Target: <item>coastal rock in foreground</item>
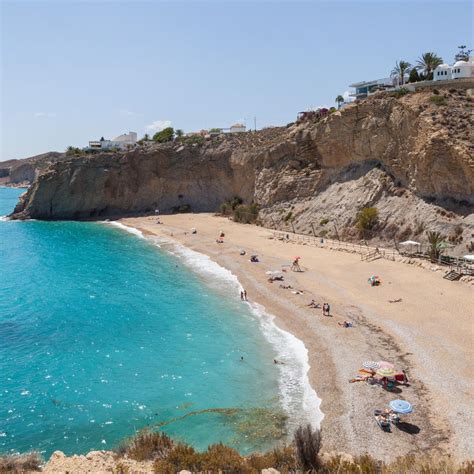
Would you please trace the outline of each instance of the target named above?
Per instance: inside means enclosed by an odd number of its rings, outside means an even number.
[[[456,88],[427,89],[408,94],[380,93],[328,116],[297,124],[255,132],[216,137],[203,143],[179,143],[146,145],[127,153],[93,155],[56,162],[38,176],[13,213],[13,218],[62,219],[92,219],[149,213],[158,208],[163,213],[190,210],[194,212],[216,211],[224,201],[238,195],[247,203],[254,202],[260,206],[259,220],[265,225],[330,237],[356,238],[355,220],[358,211],[365,207],[377,207],[379,214],[378,236],[389,240],[415,238],[427,228],[441,231],[466,252],[474,227],[473,99],[470,94],[474,85],[472,81],[460,83]],[[433,102],[433,96],[445,98]]]

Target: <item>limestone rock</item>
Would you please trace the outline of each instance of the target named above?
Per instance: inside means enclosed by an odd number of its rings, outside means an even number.
[[[345,240],[356,240],[355,217],[362,207],[378,207],[380,223],[379,236],[388,241],[415,239],[426,229],[442,231],[464,253],[474,233],[474,161],[472,141],[466,130],[473,130],[473,103],[466,93],[464,82],[454,94],[439,86],[446,99],[446,105],[439,106],[431,103],[429,90],[408,94],[399,98],[389,93],[380,93],[325,118],[289,126],[210,139],[196,147],[186,143],[154,144],[124,153],[109,153],[56,161],[40,173],[16,207],[12,218],[62,219],[98,219],[150,213],[157,207],[163,213],[189,209],[195,212],[214,212],[227,200],[239,195],[246,203],[255,202],[261,209],[259,217],[264,225],[310,234],[314,232],[329,237],[339,234]]]

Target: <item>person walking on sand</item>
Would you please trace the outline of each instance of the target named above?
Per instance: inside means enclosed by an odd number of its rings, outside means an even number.
[[[324,303],[322,308],[322,312],[323,316],[330,316],[330,307],[328,303]]]
[[[241,289],[240,294],[241,301],[242,300],[244,300],[244,293]]]
[[[244,296],[244,300],[247,301],[247,292],[244,288],[243,294]]]

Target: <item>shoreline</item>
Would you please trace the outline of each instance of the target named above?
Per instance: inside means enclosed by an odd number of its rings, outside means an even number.
[[[309,380],[310,367],[308,350],[303,341],[295,337],[292,333],[281,328],[275,323],[275,316],[267,312],[265,308],[257,302],[250,301],[246,302],[259,325],[263,336],[271,347],[277,352],[279,361],[291,359],[296,362],[298,370],[286,364],[278,364],[280,393],[285,411],[291,416],[289,403],[296,401],[291,393],[291,382],[297,377],[301,383],[303,392],[302,399],[302,406],[307,412],[308,420],[314,428],[320,428],[324,415],[320,409],[321,401]],[[152,244],[176,257],[183,260],[184,265],[189,268],[192,272],[209,277],[214,278],[221,276],[233,286],[236,294],[244,287],[234,273],[213,260],[206,254],[189,248],[176,240],[161,236],[158,243],[155,237],[145,235],[143,231],[136,227],[132,227],[119,222],[105,222],[138,237],[152,242]],[[285,341],[290,348],[290,354],[286,354],[280,344]],[[201,265],[203,263],[206,268],[205,272]],[[288,432],[290,439],[293,432]],[[213,268],[209,268],[210,264]]]
[[[455,426],[435,406],[443,401],[426,380],[423,363],[433,364],[429,359],[431,355],[409,346],[420,345],[406,329],[391,319],[380,324],[379,309],[359,302],[352,291],[326,273],[323,277],[320,266],[315,274],[310,267],[300,274],[291,273],[285,274],[285,283],[302,290],[304,295],[295,295],[288,291],[280,289],[278,283],[270,284],[266,281],[265,271],[276,269],[295,254],[304,254],[302,261],[310,266],[308,251],[320,254],[331,253],[326,249],[304,248],[295,244],[272,241],[267,230],[254,226],[236,224],[226,219],[204,214],[184,214],[173,216],[163,216],[164,225],[156,225],[156,217],[123,218],[118,222],[137,229],[146,236],[164,237],[205,255],[234,274],[249,293],[249,299],[263,306],[267,312],[275,316],[276,326],[301,340],[307,349],[309,360],[309,382],[321,400],[320,408],[324,415],[322,426],[324,451],[343,451],[353,455],[368,452],[377,458],[388,461],[399,455],[427,451],[449,454],[458,460],[472,459],[472,452],[467,431],[461,428],[466,419]],[[391,360],[399,368],[407,369],[412,383],[399,394],[386,392],[380,388],[348,383],[348,379],[354,376],[364,359]],[[371,415],[374,408],[383,408],[393,398],[406,398],[415,405],[415,413],[407,420],[408,432],[397,432],[387,439],[376,425]],[[336,317],[323,319],[319,310],[308,309],[305,305],[313,298],[322,303],[321,292],[330,304]],[[399,272],[427,272],[425,270],[394,262],[372,262],[369,266],[396,266]],[[340,253],[334,260],[346,260],[345,264],[364,266],[364,262],[357,261],[349,254]],[[468,406],[470,402],[468,389],[472,382],[463,385],[462,404]],[[345,329],[335,323],[345,319],[354,320],[355,328]],[[225,243],[220,245],[214,242],[219,228],[225,229]],[[250,264],[247,257],[252,252],[262,256],[260,264]],[[247,256],[242,258],[238,253],[238,248],[245,248]],[[189,232],[194,226],[199,230],[195,236]],[[457,292],[469,291],[456,284]],[[282,262],[282,251],[289,256],[286,261]]]

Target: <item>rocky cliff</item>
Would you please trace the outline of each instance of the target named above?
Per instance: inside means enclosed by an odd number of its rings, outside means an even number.
[[[36,177],[49,166],[53,163],[66,158],[65,153],[54,152],[50,152],[24,159],[11,160],[0,162],[0,185],[16,187],[16,186],[23,187],[31,185]]]
[[[142,147],[128,153],[97,155],[54,163],[38,176],[15,210],[13,218],[70,219],[107,217],[150,212],[157,208],[164,212],[188,208],[195,212],[217,210],[220,203],[237,195],[260,206],[260,219],[265,225],[283,227],[303,232],[356,238],[355,216],[362,207],[377,207],[380,212],[376,238],[397,239],[414,238],[426,228],[442,230],[460,248],[469,247],[474,229],[474,190],[473,99],[470,94],[474,85],[464,83],[458,87],[423,90],[408,94],[380,93],[323,118],[319,117],[297,124],[255,132],[214,138],[203,143],[175,143]]]

